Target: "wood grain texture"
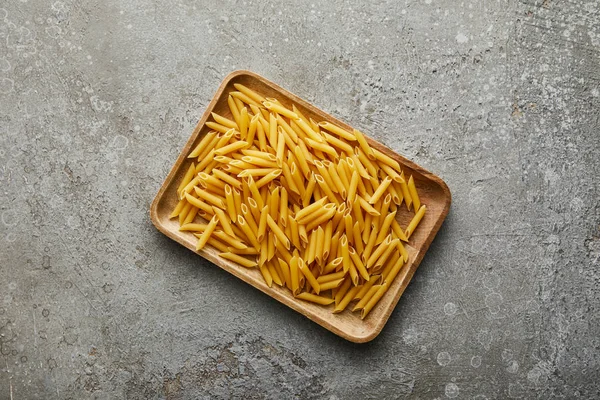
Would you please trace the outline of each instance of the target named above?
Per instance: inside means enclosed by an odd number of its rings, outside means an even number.
[[[160,189],[151,206],[150,213],[152,221],[159,231],[208,260],[336,334],[350,341],[358,343],[368,342],[378,335],[388,320],[393,310],[416,270],[449,211],[451,196],[449,189],[442,179],[389,149],[380,143],[368,138],[370,145],[398,161],[407,176],[413,175],[422,203],[427,205],[427,213],[405,247],[409,253],[409,260],[398,275],[388,291],[365,319],[361,320],[359,314],[347,310],[339,314],[332,314],[333,305],[326,307],[295,299],[288,290],[274,285],[271,289],[267,286],[258,269],[247,269],[218,256],[218,251],[211,246],[207,246],[199,252],[195,252],[196,238],[189,232],[180,232],[177,219],[170,220],[169,215],[177,203],[176,189],[188,167],[187,155],[209,130],[205,125],[212,111],[224,116],[231,116],[227,103],[227,94],[235,90],[233,83],[241,83],[267,97],[275,97],[284,105],[290,108],[293,102],[303,114],[318,121],[328,121],[349,130],[352,128],[277,85],[250,71],[235,71],[224,79]],[[402,227],[406,227],[413,214],[402,205],[397,217]]]

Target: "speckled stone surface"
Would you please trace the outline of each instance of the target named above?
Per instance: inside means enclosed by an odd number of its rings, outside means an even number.
[[[595,0],[418,1],[242,2],[77,0],[73,1],[9,0],[0,3],[0,399],[204,399],[249,398],[288,399],[599,398],[600,393],[600,4]],[[369,344],[348,343],[212,265],[160,234],[150,223],[148,209],[155,194],[223,77],[234,69],[256,71],[367,133],[445,179],[453,194],[453,204],[447,220],[381,335]]]

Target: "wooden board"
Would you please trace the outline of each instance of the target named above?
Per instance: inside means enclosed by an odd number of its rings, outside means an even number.
[[[333,305],[326,307],[295,299],[289,291],[276,285],[269,289],[258,269],[247,269],[218,256],[218,251],[211,246],[207,246],[199,252],[195,252],[196,238],[189,232],[180,232],[177,219],[170,220],[169,215],[177,203],[176,189],[189,165],[186,157],[193,148],[209,130],[205,125],[212,112],[232,118],[227,103],[227,94],[235,89],[233,83],[240,83],[258,92],[264,96],[277,98],[284,105],[290,108],[293,102],[304,115],[319,121],[328,121],[351,131],[351,127],[329,115],[275,84],[256,74],[248,71],[235,71],[225,78],[157,194],[151,206],[150,213],[152,221],[159,231],[208,260],[336,334],[350,341],[359,343],[369,341],[376,337],[384,326],[439,229],[449,210],[451,199],[450,191],[443,180],[377,142],[369,138],[370,145],[398,161],[408,177],[412,173],[422,204],[427,205],[427,213],[405,247],[410,255],[409,261],[400,272],[388,291],[365,319],[361,321],[359,313],[353,313],[347,310],[339,314],[332,314]],[[406,227],[413,214],[402,205],[397,218],[402,226]]]

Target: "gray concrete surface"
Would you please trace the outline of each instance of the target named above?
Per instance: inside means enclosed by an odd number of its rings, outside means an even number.
[[[418,1],[244,2],[68,0],[54,1],[14,0],[0,2],[0,399],[149,399],[250,398],[289,399],[600,398],[600,205],[600,5],[596,0]],[[453,206],[446,222],[382,334],[370,344],[356,345],[342,340],[205,261],[158,233],[148,219],[149,204],[222,78],[230,71],[243,68],[256,71],[366,132],[446,179],[453,193]]]

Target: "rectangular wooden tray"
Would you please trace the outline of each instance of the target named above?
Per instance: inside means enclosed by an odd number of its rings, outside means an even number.
[[[410,256],[408,262],[400,272],[388,291],[365,319],[361,320],[359,314],[348,311],[338,314],[332,314],[333,305],[326,307],[295,299],[287,289],[275,285],[271,288],[267,286],[258,269],[247,269],[218,256],[218,251],[211,246],[207,246],[201,251],[195,252],[196,238],[189,232],[180,232],[177,219],[170,220],[169,215],[177,203],[176,189],[189,165],[186,158],[190,151],[209,130],[205,125],[212,112],[232,118],[227,103],[227,94],[235,89],[233,83],[240,83],[260,93],[264,96],[277,98],[284,105],[290,108],[293,102],[305,116],[313,118],[318,121],[328,121],[351,131],[351,127],[317,108],[279,86],[256,74],[248,71],[235,71],[224,79],[152,203],[150,213],[152,221],[159,231],[208,260],[336,334],[350,341],[360,343],[370,341],[380,333],[448,213],[451,201],[450,191],[443,180],[379,143],[369,138],[369,144],[398,161],[408,177],[412,174],[422,203],[427,206],[427,212],[406,246]],[[403,227],[407,226],[413,214],[402,205],[399,210],[398,220]]]

